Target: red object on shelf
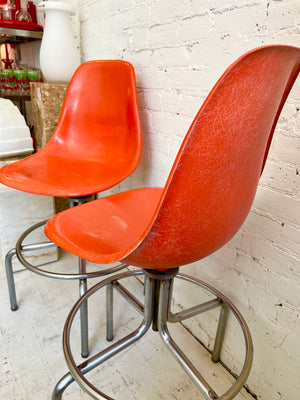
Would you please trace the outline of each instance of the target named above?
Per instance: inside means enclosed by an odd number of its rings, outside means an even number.
[[[21,3],[20,5],[21,1],[19,0],[15,0],[15,5],[16,11],[20,10],[21,8]]]
[[[14,63],[14,59],[9,59],[9,55],[8,48],[9,45],[6,43],[4,44],[5,48],[5,54],[6,58],[2,58],[2,61],[4,64],[5,69],[11,69],[12,67],[13,61]]]
[[[27,11],[30,15],[31,17],[32,23],[37,23],[37,16],[36,7],[32,1],[28,1],[27,6]]]
[[[5,48],[6,58],[8,59],[9,58],[8,47],[7,43],[5,43]]]
[[[17,29],[33,31],[43,31],[43,27],[42,26],[32,22],[21,21],[11,20],[0,20],[0,27],[13,29]]]

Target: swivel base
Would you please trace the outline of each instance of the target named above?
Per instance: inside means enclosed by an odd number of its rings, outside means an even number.
[[[215,289],[199,280],[183,274],[178,274],[178,269],[164,272],[152,271],[145,271],[145,301],[143,306],[120,282],[121,279],[143,274],[143,271],[135,271],[125,272],[104,280],[93,287],[79,299],[72,309],[66,321],[63,337],[63,349],[70,372],[65,375],[58,383],[53,391],[52,400],[61,400],[65,389],[75,380],[80,386],[85,391],[94,399],[101,399],[114,400],[92,384],[86,379],[85,374],[128,347],[144,336],[151,326],[158,332],[169,351],[185,371],[206,400],[232,400],[242,388],[250,372],[253,356],[252,339],[246,323],[240,313],[228,299]],[[220,307],[220,314],[212,357],[213,362],[219,361],[228,313],[231,312],[237,320],[242,330],[245,342],[246,352],[244,364],[239,376],[233,385],[223,394],[219,396],[179,347],[170,334],[168,328],[168,323],[174,323],[182,321],[216,307]],[[75,316],[84,301],[102,287],[107,287],[107,337],[111,340],[113,336],[113,304],[112,297],[113,289],[118,290],[130,304],[143,315],[143,321],[137,329],[117,342],[108,347],[78,366],[76,366],[70,347],[70,337],[72,324]],[[175,277],[182,279],[198,286],[214,295],[214,299],[174,314],[170,310],[173,282]]]

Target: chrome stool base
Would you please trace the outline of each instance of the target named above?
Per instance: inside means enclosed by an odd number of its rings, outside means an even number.
[[[24,253],[36,250],[43,249],[57,245],[49,241],[35,244],[23,245],[24,241],[30,233],[47,223],[48,219],[46,219],[33,225],[24,232],[19,238],[16,244],[16,247],[10,250],[5,257],[5,264],[11,310],[15,312],[18,308],[12,263],[12,259],[15,255],[24,267],[37,274],[46,277],[51,278],[72,280],[79,279],[79,296],[81,297],[87,290],[87,278],[95,278],[110,274],[115,273],[128,266],[127,264],[118,264],[117,266],[98,271],[87,273],[85,260],[78,258],[79,266],[79,273],[70,274],[58,273],[43,269],[40,267],[34,266],[27,261],[24,256]],[[82,357],[88,357],[89,353],[88,340],[88,319],[87,302],[84,302],[81,307],[80,314],[81,325]],[[79,205],[91,200],[92,196],[85,196],[81,198],[69,198],[70,204],[72,206]]]
[[[249,374],[252,365],[253,349],[251,336],[247,324],[235,306],[221,293],[209,285],[199,280],[183,274],[178,274],[178,269],[164,272],[152,271],[145,271],[145,301],[143,305],[130,293],[123,286],[120,282],[123,278],[142,275],[144,271],[131,271],[122,273],[106,279],[91,288],[76,302],[67,319],[64,330],[63,339],[63,349],[70,372],[65,375],[57,384],[53,392],[52,400],[61,400],[64,390],[75,380],[80,386],[85,391],[94,399],[100,399],[115,400],[99,390],[86,379],[84,375],[140,339],[151,327],[159,332],[163,342],[194,383],[205,399],[230,400],[234,398],[242,388]],[[246,353],[244,364],[239,376],[233,385],[222,395],[218,396],[213,389],[178,346],[169,333],[167,324],[182,321],[216,307],[220,307],[220,314],[212,357],[213,362],[219,361],[224,335],[228,313],[231,312],[237,320],[242,330],[245,342]],[[94,356],[77,366],[72,355],[70,345],[70,336],[72,324],[76,314],[84,302],[97,291],[103,287],[107,287],[107,329],[107,337],[111,340],[113,336],[112,288],[116,288],[130,304],[143,315],[143,321],[137,329],[122,339],[111,345]],[[174,277],[182,279],[198,286],[214,295],[214,299],[174,314],[170,310]]]

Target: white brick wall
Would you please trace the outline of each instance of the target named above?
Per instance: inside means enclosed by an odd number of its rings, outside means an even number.
[[[258,46],[271,43],[300,44],[300,4],[299,0],[125,0],[79,0],[78,4],[81,35],[82,60],[120,58],[132,62],[136,71],[144,139],[144,150],[141,164],[135,174],[120,186],[122,190],[130,187],[163,185],[181,142],[195,114],[215,82],[228,65],[244,52]],[[269,157],[252,210],[241,230],[229,244],[210,257],[185,269],[190,272],[213,283],[234,301],[244,314],[253,334],[255,349],[254,366],[247,384],[260,400],[296,400],[300,398],[300,233],[299,166],[300,128],[300,78],[294,88],[282,113],[274,138]],[[240,347],[238,329],[234,328],[233,338],[226,337],[223,359],[233,371],[240,366]],[[211,330],[201,330],[198,323],[193,323],[191,327],[196,335],[211,347]]]

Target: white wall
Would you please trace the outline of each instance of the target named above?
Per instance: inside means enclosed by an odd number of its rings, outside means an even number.
[[[82,60],[119,58],[131,61],[136,71],[144,138],[144,150],[141,164],[133,176],[121,185],[121,189],[143,185],[163,185],[181,142],[195,114],[214,83],[229,64],[247,50],[262,45],[272,43],[300,44],[300,2],[296,0],[172,0],[79,0],[78,4],[81,35]],[[212,256],[191,266],[185,267],[185,271],[205,279],[219,288],[240,308],[249,324],[253,335],[255,350],[254,366],[247,384],[260,400],[296,400],[300,398],[300,261],[300,216],[299,183],[300,79],[296,84],[282,113],[274,138],[269,157],[252,210],[241,230],[229,244]],[[235,328],[232,339],[226,338],[223,360],[234,371],[240,367],[240,339]],[[202,329],[200,323],[194,323],[190,329],[211,348],[211,329]]]

